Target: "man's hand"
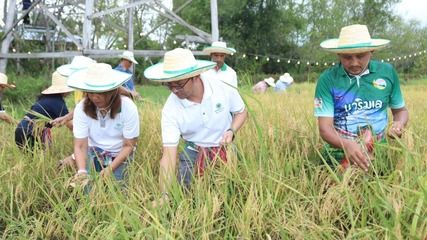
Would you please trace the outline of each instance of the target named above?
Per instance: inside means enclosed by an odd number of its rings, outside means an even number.
[[[397,137],[401,137],[403,133],[404,125],[402,122],[398,121],[394,121],[390,127],[388,131],[388,135],[390,138],[395,139]]]
[[[370,160],[368,154],[364,152],[364,151],[358,143],[351,140],[347,140],[343,145],[343,149],[348,160],[352,163],[359,167],[364,171],[368,171],[369,166],[370,164]]]
[[[220,141],[220,145],[226,145],[232,143],[232,142],[234,138],[234,131],[233,131],[230,129],[226,131],[223,135],[222,139]]]

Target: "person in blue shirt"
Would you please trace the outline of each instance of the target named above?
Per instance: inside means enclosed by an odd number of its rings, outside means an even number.
[[[120,63],[113,69],[123,72],[133,74],[132,70],[132,68],[133,64],[137,64],[139,63],[135,60],[133,52],[129,51],[124,51],[123,53],[119,55],[120,59]],[[134,81],[133,75],[132,76],[128,81],[123,84],[123,87],[130,92],[133,98],[136,99],[140,97],[139,93],[136,91]]]
[[[35,127],[36,121],[34,121],[40,117],[36,113],[40,114],[50,119],[54,119],[66,115],[68,112],[64,99],[73,89],[68,87],[66,83],[68,79],[57,72],[52,73],[52,85],[43,91],[36,101],[31,107],[31,112],[27,113],[24,117],[18,124],[17,128],[15,130],[15,142],[21,150],[30,151],[34,148],[35,142],[41,140],[43,144],[49,144],[51,140],[50,133],[50,128],[53,126],[48,123],[45,124],[40,131]]]
[[[289,86],[293,84],[294,80],[292,76],[288,73],[283,74],[285,75],[280,76],[279,80],[276,83],[274,89],[274,91],[278,92],[282,92],[286,90]]]

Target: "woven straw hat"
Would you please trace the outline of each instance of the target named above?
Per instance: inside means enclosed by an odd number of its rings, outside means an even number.
[[[270,77],[263,80],[270,86],[273,87],[275,87],[276,83],[275,85],[275,81],[274,78]]]
[[[73,73],[79,70],[85,69],[86,68],[90,65],[94,63],[96,63],[96,61],[88,57],[82,56],[75,56],[70,64],[63,65],[57,68],[57,70],[61,75],[69,77],[67,76],[69,76]]]
[[[1,73],[0,74],[0,86],[4,88],[15,88],[15,85],[11,84],[8,84],[8,78],[5,74]]]
[[[236,53],[236,50],[233,48],[228,48],[226,44],[226,42],[212,42],[212,45],[203,49],[203,52],[210,55],[212,53],[222,53],[231,55],[232,54]]]
[[[54,94],[65,93],[70,92],[75,90],[73,89],[68,87],[67,84],[67,77],[62,75],[56,71],[52,74],[52,77],[51,82],[52,80],[51,86],[46,89],[43,92],[42,90],[42,94]]]
[[[135,64],[137,64],[139,63],[135,60],[133,52],[129,51],[124,51],[120,56],[119,54],[119,58],[128,60]]]
[[[71,75],[68,80],[68,86],[72,88],[80,90],[86,92],[106,92],[118,88],[126,82],[132,75],[127,73],[118,71],[113,69],[109,64],[101,63],[96,63],[91,65],[87,68],[76,72]]]
[[[367,52],[381,49],[387,46],[391,41],[384,39],[372,39],[366,25],[361,25],[357,24],[348,26],[342,28],[338,39],[330,39],[322,42],[320,45],[324,50],[335,53],[350,53],[348,54]]]
[[[177,81],[199,75],[201,73],[213,67],[217,64],[215,62],[202,60],[196,60],[194,56],[190,50],[180,48],[176,48],[176,49],[166,52],[164,57],[164,61],[156,64],[147,68],[144,72],[144,76],[148,79],[152,81],[163,82],[170,82]]]

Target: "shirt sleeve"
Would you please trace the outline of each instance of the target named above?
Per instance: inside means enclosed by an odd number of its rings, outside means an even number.
[[[79,138],[77,139],[86,138],[89,136],[89,117],[84,113],[83,108],[83,101],[81,101],[75,108],[73,115],[73,132],[74,138]]]
[[[327,75],[326,73],[323,73],[320,77],[317,83],[315,92],[314,105],[314,115],[317,117],[333,117],[334,115],[334,106],[333,97],[331,92],[332,90],[329,86],[329,84],[328,84],[331,80]]]
[[[181,133],[179,126],[178,119],[177,119],[180,115],[175,112],[170,106],[170,104],[168,104],[169,100],[169,98],[162,111],[161,126],[162,136],[163,146],[174,147],[174,146],[178,146]]]
[[[398,76],[397,73],[393,67],[391,70],[392,74],[393,82],[393,86],[392,91],[390,98],[390,108],[393,109],[399,109],[404,107],[406,105],[405,104],[401,91],[400,85],[400,81]]]
[[[230,112],[233,113],[239,113],[243,112],[245,108],[245,104],[237,89],[228,87],[226,88],[224,88],[228,91],[229,95],[230,107]]]
[[[126,112],[122,115],[124,115],[123,137],[127,139],[132,139],[138,137],[140,132],[139,125],[140,127],[139,116],[138,111],[136,105],[130,99],[126,97],[122,97],[123,105],[123,109],[126,109]]]

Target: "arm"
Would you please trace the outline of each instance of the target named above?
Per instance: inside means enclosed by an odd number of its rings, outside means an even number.
[[[236,113],[233,114],[233,119],[229,130],[228,130],[224,133],[222,138],[220,142],[221,145],[228,144],[232,142],[233,141],[233,137],[238,130],[242,127],[248,116],[248,113],[246,107],[242,112]],[[231,132],[230,130],[231,128]]]
[[[123,144],[123,146],[121,150],[109,167],[108,169],[107,167],[107,171],[103,170],[102,170],[100,174],[103,175],[111,173],[115,171],[132,153],[135,147],[137,142],[137,138],[132,138],[134,139],[124,139]]]
[[[15,123],[15,119],[14,119],[11,117],[5,112],[0,112],[0,119],[5,121],[10,124],[11,124]]]
[[[396,109],[391,109],[393,117],[393,121],[392,125],[389,129],[388,134],[389,137],[393,138],[397,137],[396,136],[400,138],[402,136],[403,130],[407,123],[409,118],[409,114],[407,109],[404,107],[402,108]]]
[[[171,184],[173,180],[174,178],[175,180],[175,172],[177,161],[177,146],[170,147],[166,146],[163,147],[163,152],[162,157],[160,161],[159,182],[161,192],[167,192],[168,188]]]
[[[53,126],[61,126],[66,125],[71,131],[73,127],[73,125],[72,123],[74,111],[72,111],[65,115],[66,116],[59,117],[55,119],[50,122]]]
[[[88,138],[75,138],[74,141],[74,153],[77,166],[78,170],[83,172],[86,171],[86,166],[88,147]]]
[[[358,143],[354,141],[340,137],[340,136],[336,131],[333,125],[333,117],[318,117],[319,131],[321,138],[328,143],[334,147],[343,149],[348,160],[361,168],[365,171],[367,171],[369,166],[369,159],[366,157]]]

